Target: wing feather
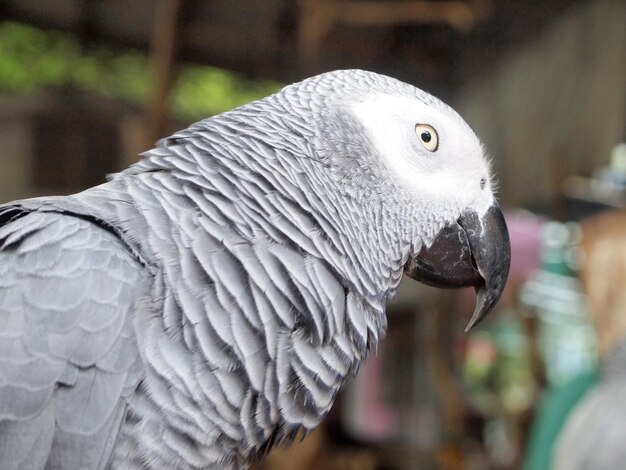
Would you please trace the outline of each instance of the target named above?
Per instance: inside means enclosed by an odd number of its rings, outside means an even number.
[[[95,223],[75,216],[51,212],[32,212],[16,217],[17,211],[12,209],[12,216],[0,229],[0,459],[3,468],[101,468],[106,465],[121,422],[129,395],[137,386],[141,377],[141,367],[132,322],[134,309],[140,296],[144,273],[142,265],[127,249],[117,236]]]

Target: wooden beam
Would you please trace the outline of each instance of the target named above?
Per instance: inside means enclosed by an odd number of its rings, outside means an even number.
[[[146,108],[146,131],[145,142],[146,148],[152,147],[155,141],[169,133],[170,119],[170,95],[177,71],[176,60],[177,42],[180,30],[179,19],[182,6],[184,0],[160,0],[157,4],[151,40],[151,55],[154,77],[154,86],[151,98]]]
[[[372,25],[376,26],[392,24],[411,23],[446,23],[459,31],[467,31],[478,21],[480,13],[471,1],[452,1],[444,2],[425,0],[408,0],[392,2],[384,2],[372,0],[364,0],[356,2],[336,1],[336,22],[357,25]]]
[[[300,22],[298,38],[298,46],[303,70],[310,73],[316,70],[323,40],[337,24],[347,24],[361,26],[384,26],[411,23],[444,23],[461,32],[467,32],[490,13],[491,0],[453,0],[445,2],[430,0],[405,0],[390,2],[378,0],[300,0]]]

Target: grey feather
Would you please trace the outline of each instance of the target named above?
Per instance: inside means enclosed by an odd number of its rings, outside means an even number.
[[[43,212],[28,214],[0,228],[0,237],[5,241],[0,256],[3,283],[0,287],[0,319],[11,324],[0,332],[0,426],[2,468],[42,468],[45,463],[51,468],[97,468],[99,463],[107,462],[123,416],[129,392],[137,386],[141,375],[131,367],[139,358],[136,341],[132,334],[132,308],[140,296],[135,287],[142,282],[142,267],[115,236],[90,222],[75,217]],[[43,247],[49,247],[54,255],[44,259],[41,255]],[[90,443],[76,448],[77,439]],[[70,446],[73,451],[60,451],[65,446]]]
[[[411,250],[429,242],[425,234],[433,234],[457,214],[437,215],[410,195],[386,170],[360,123],[349,113],[349,104],[376,93],[390,93],[424,102],[462,122],[449,108],[423,92],[389,78],[362,71],[341,71],[318,76],[287,88],[270,97],[198,123],[163,140],[139,162],[102,185],[72,196],[24,200],[0,207],[0,459],[2,468],[224,468],[246,468],[250,458],[315,427],[327,414],[344,380],[355,372],[386,327],[385,302],[394,293]]]
[[[599,383],[583,397],[570,414],[556,442],[554,451],[553,468],[559,470],[570,470],[621,468],[626,457],[626,449],[624,445],[626,438],[626,405],[624,399],[626,392],[626,341],[621,340],[606,356],[601,362]]]

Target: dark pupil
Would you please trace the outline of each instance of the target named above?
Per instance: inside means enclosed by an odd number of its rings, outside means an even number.
[[[429,131],[423,131],[421,134],[421,138],[423,142],[428,143],[431,141],[432,137]]]

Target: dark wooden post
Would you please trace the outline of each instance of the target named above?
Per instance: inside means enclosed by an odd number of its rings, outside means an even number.
[[[154,85],[152,95],[146,107],[146,123],[145,142],[146,148],[152,147],[154,142],[169,133],[170,117],[170,106],[169,99],[172,87],[175,81],[176,73],[176,52],[179,33],[179,18],[184,0],[160,0],[157,4],[151,41],[151,53],[154,81]]]

